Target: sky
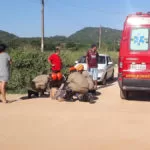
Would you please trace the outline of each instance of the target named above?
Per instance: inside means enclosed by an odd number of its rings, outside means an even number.
[[[127,15],[132,13],[139,12],[146,12],[150,11],[150,1],[148,0],[89,0],[45,0],[45,36],[49,37],[51,36],[60,35],[69,36],[79,30],[85,27],[100,27],[98,26],[108,27],[116,29],[122,29],[124,21]],[[0,30],[6,31],[14,34],[21,37],[36,37],[41,36],[41,0],[0,0],[1,3],[0,8],[0,16],[1,20],[0,23]]]

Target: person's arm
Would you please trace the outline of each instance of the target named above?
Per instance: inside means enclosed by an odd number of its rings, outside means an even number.
[[[87,52],[86,58],[87,70],[89,69],[89,64],[88,60],[89,56],[89,53]]]
[[[12,60],[10,56],[9,55],[8,53],[7,56],[7,57],[9,64],[12,64]]]
[[[12,64],[12,59],[11,60],[10,58],[9,63]]]
[[[61,68],[62,70],[63,67],[63,62],[60,56]]]
[[[70,75],[69,74],[67,81],[65,82],[70,83],[71,81]]]
[[[97,61],[98,63],[99,56],[98,52],[96,52],[96,55]]]
[[[73,78],[72,76],[74,75],[70,74],[68,77],[67,82],[68,83],[72,82]]]
[[[55,66],[55,64],[52,64],[52,55],[48,57],[48,61],[51,66]]]

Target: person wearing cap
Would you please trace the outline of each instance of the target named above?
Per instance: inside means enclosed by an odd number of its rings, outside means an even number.
[[[86,61],[88,70],[93,79],[94,83],[95,91],[97,89],[97,85],[98,71],[98,59],[99,55],[97,51],[97,46],[94,44],[92,45],[90,50],[88,50],[86,57]]]
[[[72,73],[77,71],[75,67],[74,66],[69,68],[69,72]]]
[[[77,71],[75,67],[72,67],[68,70],[70,70],[70,73],[66,82],[67,82],[67,87],[73,91],[73,92],[77,92],[81,94],[84,94],[88,92],[88,86],[89,88],[87,80],[82,74]]]
[[[9,79],[10,75],[10,72],[9,72],[11,61],[12,63],[10,56],[9,57],[8,53],[5,52],[6,46],[7,45],[1,44],[0,45],[0,92],[2,97],[2,101],[3,103],[7,103],[8,101],[6,99],[6,89],[7,83]]]
[[[89,87],[89,91],[95,90],[94,89],[94,83],[92,79],[92,77],[89,73],[89,72],[84,70],[84,65],[80,64],[79,64],[75,67],[76,69],[76,70],[84,76],[87,80]]]
[[[76,70],[82,74],[82,73],[84,70],[84,66],[81,64],[77,64],[79,65],[75,66]]]
[[[65,82],[67,83],[62,83],[55,95],[56,95],[56,99],[60,102],[67,100],[71,100],[72,97],[74,93],[73,93],[71,88],[69,87],[68,86],[69,82]],[[74,73],[75,71],[76,73],[76,68],[73,66],[69,68],[69,76],[68,76],[70,79],[70,74]],[[67,94],[64,94],[64,90],[65,92]]]
[[[60,48],[58,47],[56,47],[55,53],[51,54],[48,58],[48,62],[51,64],[51,68],[52,72],[55,72],[56,73],[61,71],[62,67],[62,61],[60,55],[59,57],[60,53]]]
[[[88,93],[88,83],[86,79],[81,73],[77,71],[75,67],[74,66],[69,68],[69,74],[67,80],[65,84],[61,84],[63,85],[59,88],[59,90],[56,95],[57,95],[56,98],[57,96],[56,100],[57,99],[60,101],[68,100],[72,100],[73,95],[74,96],[78,99],[79,98],[79,100],[81,100],[84,94],[87,93]],[[76,94],[78,93],[78,97],[78,98],[75,95]],[[66,92],[65,96],[64,93],[64,89]]]

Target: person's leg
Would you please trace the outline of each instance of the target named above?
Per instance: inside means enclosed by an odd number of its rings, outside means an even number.
[[[96,79],[95,75],[94,68],[91,68],[90,71],[90,75],[92,78],[94,86],[94,88],[92,91],[92,94],[96,94],[96,88],[95,87],[97,87],[97,82],[95,81]]]
[[[89,67],[88,68],[87,70],[90,75],[90,71],[91,71]]]
[[[98,69],[97,68],[93,68],[93,78],[95,91],[97,88],[97,83],[98,73]]]
[[[0,80],[0,95],[1,93],[1,84],[2,84]],[[0,101],[1,103],[1,98]]]
[[[97,90],[97,80],[94,80],[94,89]]]
[[[1,87],[2,101],[3,103],[7,103],[6,96],[6,88],[7,82],[3,81],[1,83]]]
[[[89,73],[89,74],[92,78],[93,80],[93,68],[88,69],[90,70]]]
[[[93,78],[93,68],[89,68],[89,73],[92,78]]]
[[[0,80],[0,95],[1,93],[1,86],[2,82]]]

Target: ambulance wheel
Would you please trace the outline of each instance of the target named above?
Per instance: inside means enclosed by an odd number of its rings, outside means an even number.
[[[120,89],[120,95],[121,99],[128,99],[128,93],[130,92]]]

